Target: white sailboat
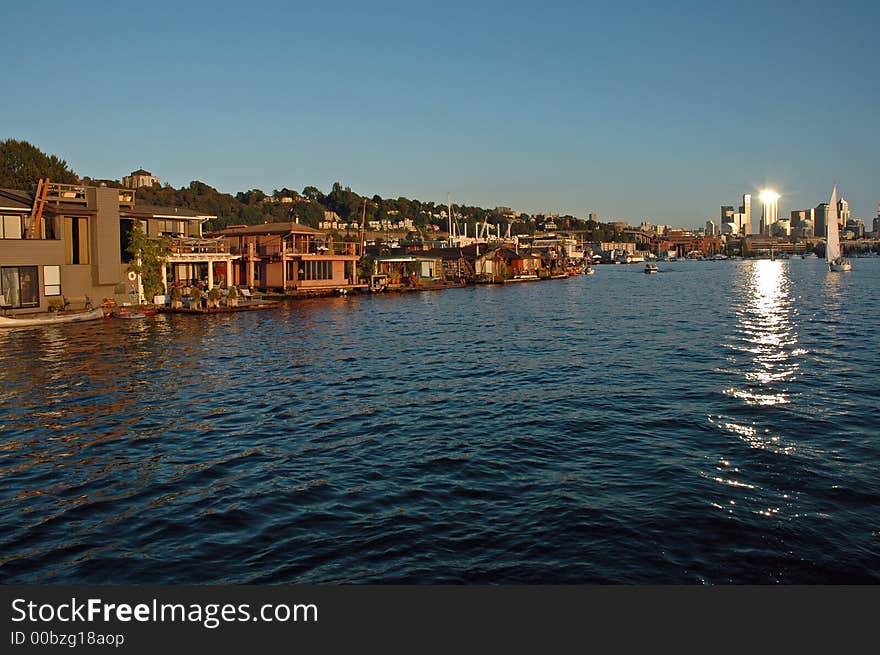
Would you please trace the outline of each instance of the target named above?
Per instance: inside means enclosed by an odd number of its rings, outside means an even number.
[[[830,271],[839,272],[850,271],[852,268],[851,262],[841,257],[841,249],[839,235],[837,200],[837,188],[835,184],[829,205],[826,223],[826,260]]]

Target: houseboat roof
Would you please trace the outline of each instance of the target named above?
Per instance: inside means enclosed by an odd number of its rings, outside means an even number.
[[[32,200],[29,200],[27,192],[11,189],[0,188],[0,209],[11,210],[15,211],[22,210],[30,211],[32,207]]]
[[[323,231],[295,222],[285,222],[269,223],[231,227],[214,232],[223,236],[254,235],[266,235],[295,233],[300,234],[324,234]]]
[[[507,246],[498,246],[487,249],[485,253],[481,253],[480,257],[488,256],[493,254],[500,253],[503,258],[508,259],[514,259],[541,258],[540,253],[528,249],[528,253],[524,248],[519,253],[514,249]]]
[[[198,220],[202,221],[216,218],[216,216],[207,214],[193,209],[143,204],[135,204],[134,208],[123,212],[127,215],[140,215],[158,218],[193,220]]]

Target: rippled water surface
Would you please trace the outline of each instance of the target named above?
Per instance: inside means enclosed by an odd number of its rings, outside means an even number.
[[[0,332],[0,581],[69,583],[496,582],[755,583],[880,582],[880,259],[857,259],[851,274],[830,274],[819,259],[786,261],[666,263],[657,276],[645,276],[639,266],[600,266],[593,277],[432,293],[291,301],[278,310],[201,318],[178,316]]]

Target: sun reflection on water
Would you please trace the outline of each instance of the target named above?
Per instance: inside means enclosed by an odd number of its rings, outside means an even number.
[[[787,265],[780,261],[758,260],[749,269],[741,289],[742,305],[738,310],[737,332],[739,339],[745,342],[745,349],[751,356],[751,367],[743,374],[750,387],[746,390],[730,389],[731,394],[742,399],[748,404],[773,405],[790,402],[785,388],[780,389],[772,386],[796,376],[798,364],[791,359],[791,349],[797,342],[797,335],[791,319],[793,300],[790,293],[791,282],[788,275]]]
[[[799,358],[805,351],[797,348],[798,338],[795,317],[796,311],[787,262],[768,260],[744,262],[743,274],[734,290],[736,322],[734,331],[725,345],[732,353],[729,360],[735,364],[736,383],[723,391],[725,395],[742,403],[743,407],[768,409],[789,404],[792,398],[787,384],[798,376]],[[753,448],[764,449],[783,454],[791,454],[794,449],[754,420],[746,423],[732,416],[719,416],[709,420],[726,433],[737,436]],[[747,413],[754,418],[754,410]]]

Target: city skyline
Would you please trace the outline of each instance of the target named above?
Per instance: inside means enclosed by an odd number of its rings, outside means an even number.
[[[78,174],[117,179],[141,165],[177,188],[197,178],[225,192],[316,185],[326,190],[337,180],[358,192],[441,201],[451,192],[455,202],[486,207],[511,206],[533,214],[549,212],[639,223],[646,220],[696,229],[737,196],[771,186],[780,193],[780,216],[825,202],[835,181],[851,203],[852,216],[871,221],[877,201],[875,154],[880,144],[871,110],[880,104],[878,89],[869,84],[876,59],[871,31],[880,9],[851,3],[835,9],[833,20],[848,28],[829,32],[827,11],[791,3],[746,8],[690,6],[609,8],[448,5],[442,13],[411,5],[305,7],[259,4],[251,8],[246,29],[233,5],[220,5],[211,13],[159,3],[149,17],[129,7],[94,16],[64,5],[46,13],[22,5],[8,9],[10,25],[40,24],[44,43],[39,45],[23,30],[13,31],[0,47],[11,62],[8,84],[29,102],[6,103],[0,111],[1,137],[25,139],[65,159]],[[797,33],[810,48],[778,48],[753,38],[746,48],[724,48],[716,38],[725,26],[754,24],[759,18]],[[795,113],[786,98],[801,97],[830,84],[841,90],[835,103],[801,103]],[[45,48],[45,42],[62,45],[77,37],[76,48]],[[779,98],[771,103],[752,101],[759,97]]]

